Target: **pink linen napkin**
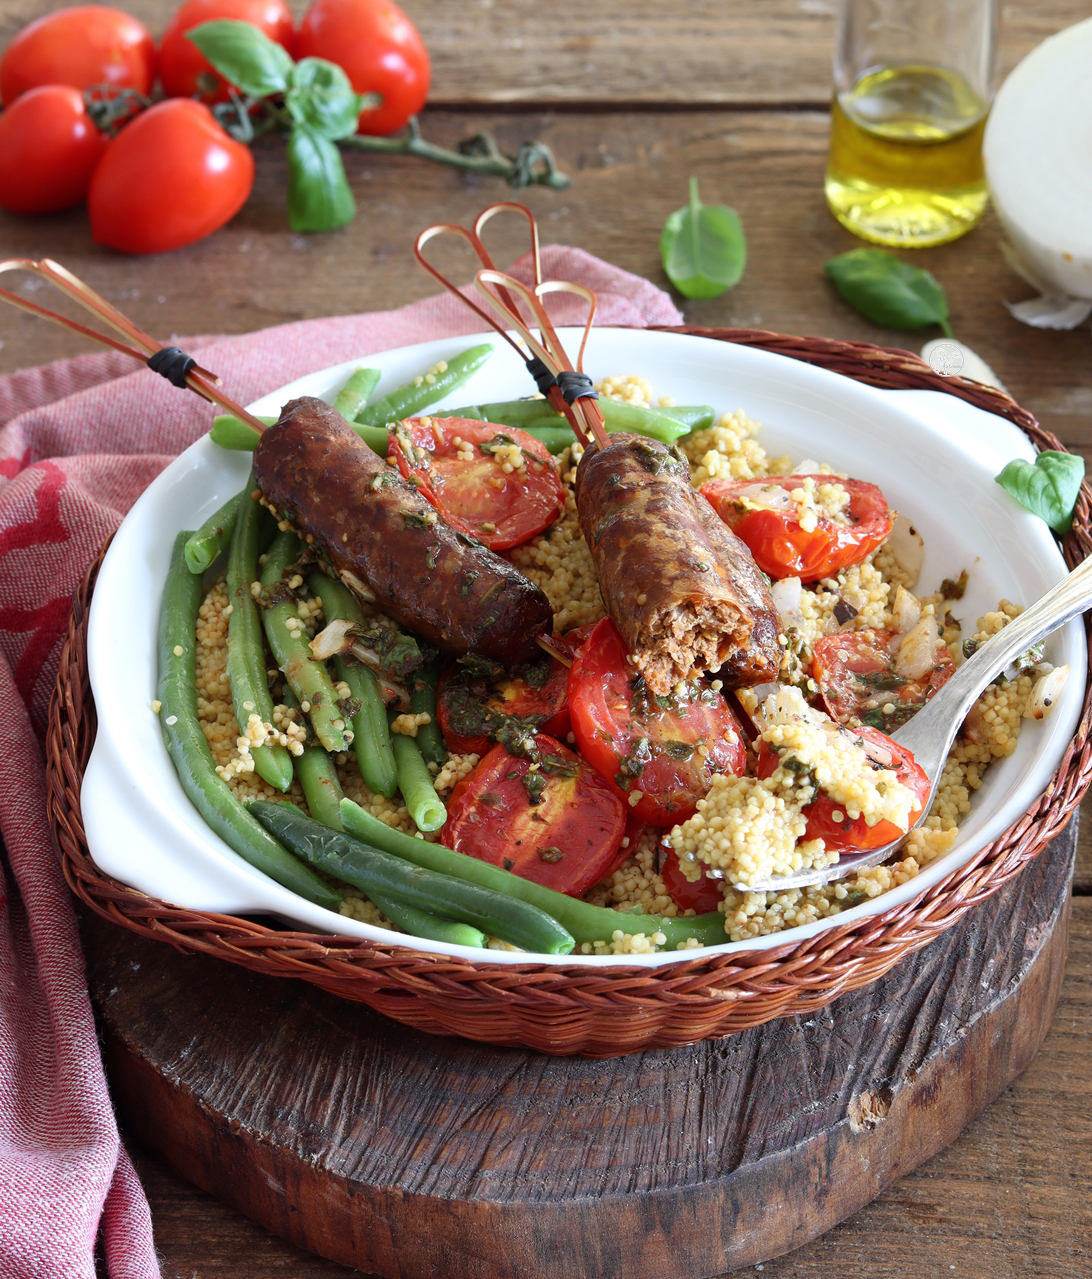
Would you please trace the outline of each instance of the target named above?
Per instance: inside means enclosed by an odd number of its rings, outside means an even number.
[[[119,354],[96,353],[0,378],[0,713],[7,739],[0,757],[0,830],[8,853],[0,888],[0,1274],[6,1279],[94,1279],[97,1247],[112,1279],[145,1279],[159,1274],[146,1199],[119,1138],[97,1045],[75,919],[46,822],[41,740],[72,594],[103,544],[148,482],[211,425],[212,407]],[[220,376],[229,395],[244,404],[314,369],[411,343],[479,331],[480,320],[446,294],[398,310],[295,323],[237,337],[182,339],[183,347]],[[598,323],[620,325],[680,324],[682,316],[661,289],[576,249],[554,246],[543,250],[544,276],[590,285],[599,295]],[[558,323],[581,323],[583,302],[556,294],[549,305]],[[513,270],[527,280],[527,261]]]

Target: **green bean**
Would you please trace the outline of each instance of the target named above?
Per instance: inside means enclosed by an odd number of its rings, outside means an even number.
[[[522,428],[526,433],[539,440],[551,454],[558,454],[574,443],[574,435],[568,423],[557,425],[529,425]]]
[[[255,448],[260,435],[254,428],[239,418],[227,414],[214,416],[213,425],[208,435],[213,442],[225,449],[243,451],[251,451]],[[278,419],[272,416],[262,416],[257,419],[268,426],[274,424]]]
[[[694,431],[707,429],[713,425],[715,416],[713,406],[660,406],[657,411],[685,425],[688,434]]]
[[[694,428],[689,423],[690,415],[696,420],[704,420],[705,409],[664,410],[635,405],[605,397],[596,401],[603,413],[607,432],[623,431],[644,435],[669,444]],[[528,399],[475,406],[485,421],[524,429],[568,425],[565,417],[553,411],[546,400]],[[450,410],[449,417],[470,416],[468,407]]]
[[[226,582],[231,610],[228,627],[226,667],[234,713],[241,731],[245,733],[250,714],[257,714],[264,723],[272,723],[273,707],[266,674],[267,664],[260,614],[251,592],[251,584],[257,575],[258,547],[264,525],[272,521],[265,509],[248,497],[255,483],[251,475],[237,519],[229,551]],[[251,753],[256,770],[263,779],[282,792],[289,788],[293,774],[291,758],[285,747],[264,745],[252,748]]]
[[[480,949],[486,946],[486,937],[480,929],[464,923],[457,922],[407,904],[385,894],[371,890],[368,895],[375,905],[394,923],[401,929],[412,936]]]
[[[447,816],[446,808],[435,792],[432,776],[414,738],[402,734],[391,732],[391,741],[397,770],[398,786],[408,811],[419,830],[427,832],[438,830],[445,823]]]
[[[415,714],[426,713],[431,717],[429,723],[419,726],[415,740],[426,764],[444,765],[447,753],[438,722],[436,693],[439,665],[434,662],[416,672],[412,684],[410,703],[410,711]]]
[[[198,718],[195,679],[196,652],[195,637],[196,618],[202,597],[201,579],[189,572],[183,553],[188,533],[177,536],[161,603],[158,641],[160,722],[164,740],[183,789],[209,827],[246,861],[291,891],[316,904],[337,912],[342,896],[301,863],[258,824],[216,772],[213,759]]]
[[[494,348],[490,342],[469,349],[451,358],[442,372],[426,374],[392,391],[359,414],[358,421],[371,426],[382,425],[417,415],[424,409],[448,395],[471,378],[493,354]]]
[[[262,609],[262,621],[267,639],[276,661],[309,718],[316,734],[325,749],[332,752],[347,750],[346,724],[336,691],[324,664],[314,659],[302,626],[290,625],[291,619],[299,620],[295,600],[275,599],[273,603]],[[264,588],[275,587],[300,554],[302,544],[294,533],[287,531],[278,534],[268,552],[260,580]]]
[[[186,563],[191,573],[199,575],[204,573],[230,543],[241,503],[249,496],[249,490],[230,499],[204,523],[198,531],[191,536],[186,545],[185,552]]]
[[[727,940],[724,928],[724,916],[717,912],[675,919],[653,915],[638,915],[595,906],[524,879],[484,861],[411,836],[387,826],[351,800],[345,798],[341,805],[341,815],[346,832],[392,855],[403,857],[417,865],[473,882],[537,906],[552,916],[572,934],[578,943],[610,940],[614,932],[620,930],[625,934],[652,934],[660,930],[665,936],[667,949],[675,949],[692,936],[704,945],[722,944]]]
[[[339,391],[333,402],[333,408],[351,423],[363,409],[380,380],[381,374],[378,369],[358,368],[351,375]]]
[[[211,440],[222,448],[240,451],[254,451],[260,434],[247,423],[232,415],[217,415],[209,434]],[[385,458],[388,451],[388,433],[385,427],[365,426],[350,421],[349,424],[360,438],[375,452]],[[261,416],[257,419],[270,426],[279,420],[275,417]]]
[[[288,805],[258,801],[249,806],[252,814],[274,835],[311,864],[368,893],[388,894],[414,906],[469,925],[524,949],[545,954],[568,954],[573,948],[573,937],[549,915],[529,904],[457,878],[416,866],[342,833],[329,831]]]
[[[294,757],[295,771],[312,817],[327,827],[341,831],[343,827],[338,806],[343,795],[333,759],[323,748],[313,742],[304,745],[303,753]],[[290,708],[299,709],[299,702],[292,690],[286,686],[283,696],[283,703]]]
[[[349,686],[351,699],[359,704],[359,709],[352,717],[353,745],[362,779],[372,792],[392,797],[397,790],[397,771],[389,733],[386,709],[375,675],[367,666],[338,656],[334,659],[337,678]],[[308,589],[321,600],[327,624],[335,619],[346,619],[360,626],[365,620],[356,599],[339,583],[318,572],[309,575]]]

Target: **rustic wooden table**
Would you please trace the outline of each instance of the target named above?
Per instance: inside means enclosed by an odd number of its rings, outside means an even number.
[[[834,0],[696,0],[673,8],[646,0],[612,0],[600,5],[524,0],[405,0],[434,58],[434,88],[423,122],[427,135],[447,144],[485,127],[511,149],[530,136],[547,142],[575,183],[567,192],[529,191],[545,240],[577,245],[664,286],[657,240],[665,215],[684,202],[688,176],[698,175],[704,199],[733,204],[748,231],[749,259],[744,281],[724,298],[682,306],[690,323],[750,327],[912,346],[923,339],[877,329],[840,303],[820,272],[823,260],[858,244],[829,216],[822,197]],[[987,1279],[1076,1279],[1092,1270],[1092,1124],[1087,1105],[1092,996],[1092,812],[1087,806],[1074,891],[1069,968],[1052,1030],[1033,1066],[952,1146],[825,1237],[762,1269],[778,1277],[949,1275]],[[412,262],[409,231],[437,220],[465,221],[505,188],[411,160],[348,153],[345,164],[361,211],[351,227],[315,238],[293,235],[284,218],[285,162],[280,143],[259,144],[255,192],[233,224],[202,243],[162,257],[125,258],[93,246],[82,209],[36,220],[0,214],[3,254],[57,257],[155,335],[241,332],[295,319],[388,307],[429,294],[433,284]],[[996,369],[1017,399],[1070,447],[1092,456],[1092,393],[1088,326],[1069,333],[1037,332],[1013,321],[1002,304],[1030,293],[1001,261],[997,222],[989,215],[968,238],[914,257],[936,274],[949,294],[954,330]],[[262,1278],[287,1273],[306,1279],[349,1272],[294,1249],[175,1177],[162,1163],[135,1150],[137,1165],[148,1193],[165,1276]],[[1003,71],[1049,34],[1090,15],[1090,0],[1015,0],[1004,7]],[[0,351],[0,374],[86,349],[78,339],[21,315],[6,314]],[[47,0],[0,0],[0,48],[26,22],[53,7]],[[159,33],[172,7],[166,0],[139,0],[126,6]]]

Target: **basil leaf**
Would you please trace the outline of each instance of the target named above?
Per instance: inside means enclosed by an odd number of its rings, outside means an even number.
[[[742,278],[746,260],[746,243],[740,219],[733,209],[720,205],[704,206],[699,199],[697,178],[690,177],[690,205],[674,212],[668,217],[661,236],[660,247],[664,270],[671,282],[686,298],[716,298]]]
[[[186,32],[186,36],[228,82],[247,95],[261,97],[285,91],[294,62],[287,51],[250,23],[226,19],[203,23]]]
[[[1008,462],[995,481],[1027,509],[1044,520],[1054,532],[1063,535],[1069,531],[1075,506],[1085,472],[1084,458],[1065,452],[1049,450],[1038,454],[1033,464],[1019,459]]]
[[[365,99],[356,93],[342,68],[323,59],[310,57],[298,62],[290,73],[285,104],[294,121],[313,133],[332,140],[347,137],[357,131],[358,118]]]
[[[911,331],[936,322],[950,339],[954,336],[949,324],[949,310],[944,291],[931,273],[905,262],[882,250],[860,248],[826,261],[824,268],[841,297],[874,323],[891,328]]]
[[[296,231],[319,231],[331,229],[349,223],[355,215],[355,202],[347,181],[341,155],[332,141],[297,124],[289,136],[287,148],[289,175],[288,209],[290,227]]]

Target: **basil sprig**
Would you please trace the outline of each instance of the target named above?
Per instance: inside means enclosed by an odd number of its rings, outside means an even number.
[[[660,244],[663,267],[672,284],[687,298],[698,299],[717,297],[737,283],[742,276],[746,261],[746,241],[739,216],[734,210],[722,205],[703,205],[699,198],[697,178],[690,177],[690,203],[669,216],[662,232]]]
[[[1044,520],[1054,532],[1063,535],[1069,531],[1085,470],[1084,458],[1065,452],[1049,450],[1039,453],[1033,464],[1020,459],[1011,460],[995,478],[997,483],[1027,509]]]
[[[234,90],[231,102],[212,107],[220,123],[235,139],[248,143],[262,133],[276,131],[288,134],[289,222],[295,231],[320,231],[342,226],[354,218],[356,206],[336,143],[382,153],[415,155],[483,175],[504,177],[512,186],[545,185],[560,189],[569,185],[570,179],[558,169],[548,148],[541,143],[525,143],[515,158],[502,153],[491,136],[481,133],[453,152],[424,141],[414,117],[409,121],[409,136],[401,138],[373,137],[356,133],[360,112],[381,105],[380,94],[357,94],[342,68],[324,59],[306,58],[296,63],[283,48],[250,23],[225,19],[200,24],[185,34]]]
[[[842,298],[875,324],[906,331],[917,329],[936,323],[949,338],[954,337],[949,322],[949,309],[944,291],[931,273],[878,249],[859,248],[828,260],[823,268]]]
[[[321,231],[345,225],[355,217],[356,206],[335,141],[355,132],[359,114],[369,103],[354,91],[343,69],[319,58],[307,58],[296,64],[284,49],[250,23],[220,19],[196,26],[186,34],[222,77],[245,94],[261,99],[283,94],[283,108],[274,109],[288,120],[289,224],[294,231]]]

